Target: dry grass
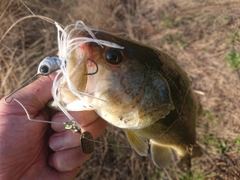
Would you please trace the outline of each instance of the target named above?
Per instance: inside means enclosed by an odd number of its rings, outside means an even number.
[[[59,2],[43,0],[36,0],[33,5],[30,0],[25,2],[35,14],[47,16],[65,25],[81,20],[91,27],[102,29],[139,41],[158,48],[173,56],[187,72],[192,80],[194,88],[204,108],[204,114],[198,121],[198,141],[204,150],[204,154],[201,158],[193,160],[192,177],[182,173],[175,167],[171,167],[161,170],[155,168],[149,157],[140,157],[128,147],[125,136],[120,130],[110,127],[100,139],[93,158],[84,165],[77,179],[177,179],[181,180],[186,179],[214,179],[219,180],[240,179],[240,94],[240,75],[239,70],[228,67],[226,57],[233,49],[240,54],[240,1],[217,0],[219,1],[209,0],[202,1],[194,0],[168,0],[161,2],[154,0],[147,1],[133,0],[93,1],[86,1],[82,0],[76,1],[63,0]],[[1,88],[0,97],[7,94],[36,72],[37,64],[45,57],[57,54],[56,30],[55,26],[40,19],[32,18],[20,22],[12,29],[0,43],[0,76]],[[6,32],[9,27],[19,19],[30,14],[21,3],[12,0],[3,2],[0,8],[0,19],[1,23],[0,38]]]

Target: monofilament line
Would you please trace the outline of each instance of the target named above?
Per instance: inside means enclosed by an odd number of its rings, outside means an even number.
[[[27,116],[28,120],[36,122],[47,123],[56,124],[60,124],[64,125],[64,122],[55,122],[43,120],[33,119],[31,118],[27,110],[23,104],[18,100],[15,98],[11,98],[18,103],[24,110]]]

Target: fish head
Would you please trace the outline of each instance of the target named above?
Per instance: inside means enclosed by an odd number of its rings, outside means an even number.
[[[189,158],[201,151],[196,142],[195,121],[197,117],[197,102],[191,89],[190,81],[186,74],[171,57],[166,54],[155,49],[142,44],[119,37],[107,32],[91,29],[87,27],[83,24],[79,26],[75,24],[64,29],[59,37],[59,59],[62,59],[60,74],[63,75],[55,79],[52,93],[57,105],[70,111],[91,110],[95,110],[99,116],[116,127],[123,128],[130,144],[135,151],[140,155],[145,157],[148,153],[148,146],[150,141],[150,150],[154,164],[161,168],[170,163],[172,154],[172,148],[176,151],[184,164],[189,164]]]
[[[74,42],[74,45],[67,47],[74,47],[70,50],[68,50],[66,60],[62,69],[63,75],[58,84],[56,100],[65,106],[67,110],[94,110],[104,119],[110,123],[118,127],[128,129],[140,129],[149,126],[158,120],[165,117],[174,107],[171,97],[168,83],[158,70],[161,65],[155,50],[132,41],[127,40],[102,31],[93,30],[91,33],[84,31],[79,32],[75,35],[69,37],[68,41]]]

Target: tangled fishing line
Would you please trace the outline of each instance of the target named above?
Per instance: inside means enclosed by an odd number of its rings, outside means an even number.
[[[97,39],[93,33],[91,28],[87,27],[82,21],[78,21],[74,24],[68,25],[63,29],[61,25],[51,19],[47,18],[43,16],[36,15],[21,1],[24,5],[32,14],[32,15],[22,18],[13,24],[2,37],[0,41],[4,38],[7,33],[18,23],[26,19],[36,17],[55,24],[57,28],[58,32],[57,38],[58,42],[58,51],[59,49],[58,57],[47,57],[43,59],[40,63],[38,67],[37,73],[19,87],[16,89],[5,98],[5,103],[9,104],[13,101],[15,101],[22,107],[25,112],[27,116],[28,120],[36,122],[46,123],[63,124],[65,127],[65,129],[69,129],[76,133],[80,133],[82,147],[83,151],[88,154],[93,152],[94,148],[93,142],[95,142],[90,132],[81,132],[80,126],[68,112],[66,108],[60,103],[57,97],[61,87],[60,85],[63,80],[67,83],[67,89],[81,101],[84,101],[85,96],[103,101],[103,100],[93,96],[87,93],[79,91],[73,84],[70,79],[67,67],[68,64],[71,59],[70,57],[72,52],[77,48],[85,43],[92,42],[96,43],[100,46],[106,46],[116,48],[123,49],[123,47],[111,42],[103,40]],[[31,118],[25,106],[17,99],[12,95],[29,83],[39,75],[47,76],[56,71],[57,74],[53,81],[52,90],[52,94],[54,101],[57,105],[57,108],[61,110],[67,117],[70,121],[61,123],[59,122],[53,122],[45,120],[40,120]],[[86,31],[91,37],[81,37],[80,34],[82,31]],[[82,63],[81,62],[85,53],[82,52],[78,58],[78,63]],[[88,76],[95,73],[89,73]]]

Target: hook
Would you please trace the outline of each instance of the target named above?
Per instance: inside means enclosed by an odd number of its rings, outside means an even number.
[[[35,74],[35,75],[30,78],[30,79],[25,82],[19,87],[9,94],[4,100],[5,103],[8,104],[12,102],[13,98],[12,98],[8,101],[9,98],[19,90],[22,88],[35,78],[38,74]]]
[[[97,73],[98,71],[98,67],[97,63],[93,60],[89,58],[87,59],[92,62],[96,67],[96,71],[92,73],[88,73],[84,75],[93,75]]]
[[[47,123],[56,124],[63,124],[66,130],[67,129],[72,130],[72,132],[80,134],[80,138],[82,149],[85,154],[89,154],[93,152],[94,150],[94,143],[92,134],[90,132],[86,131],[82,133],[81,130],[80,125],[73,119],[68,119],[71,121],[67,122],[55,122],[43,120],[33,119],[30,116],[27,110],[23,104],[15,98],[13,96],[9,101],[8,99],[19,90],[23,88],[25,86],[36,77],[36,76],[41,75],[47,76],[53,72],[61,68],[62,62],[59,58],[55,57],[45,57],[40,63],[38,67],[37,73],[34,75],[11,93],[4,99],[5,103],[9,104],[10,103],[14,100],[15,101],[22,107],[25,112],[27,116],[28,120],[35,122]],[[92,62],[96,65],[96,71],[93,73],[86,74],[91,75],[96,74],[98,70],[98,66],[97,65],[93,60],[89,59]],[[63,114],[67,115],[66,113]]]
[[[60,69],[61,65],[61,60],[59,58],[55,57],[45,57],[40,63],[38,67],[38,70],[36,74],[34,75],[29,79],[25,82],[19,87],[9,94],[4,100],[5,103],[8,104],[12,102],[13,98],[12,97],[9,101],[8,99],[14,94],[32,81],[35,77],[39,75],[43,75],[46,76],[59,69]]]

